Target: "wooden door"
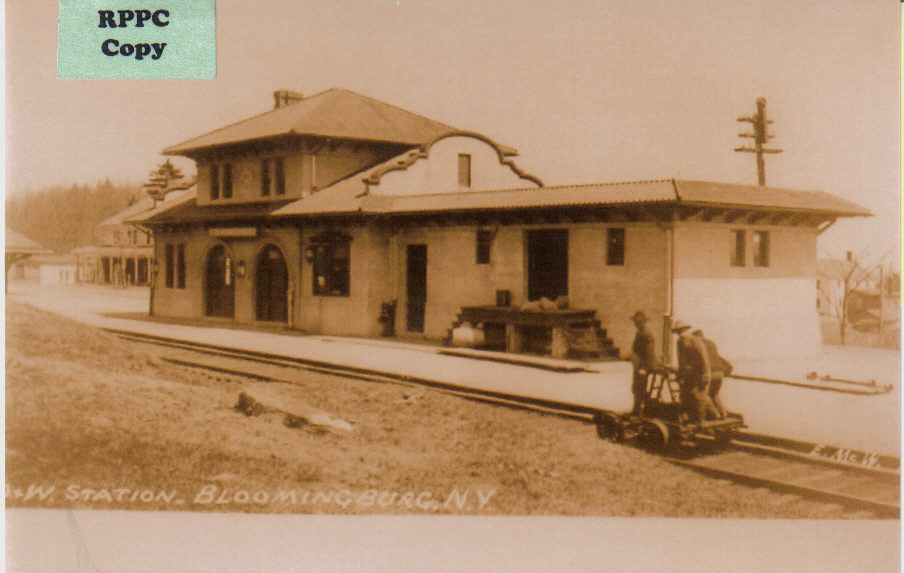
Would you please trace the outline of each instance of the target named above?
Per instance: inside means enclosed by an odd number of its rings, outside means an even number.
[[[558,296],[568,295],[568,231],[563,229],[527,231],[527,248],[528,300],[534,301],[544,297],[554,301]]]
[[[232,260],[222,245],[212,248],[208,255],[206,267],[206,312],[208,316],[230,318],[234,317],[234,276]]]
[[[277,247],[270,245],[263,250],[258,258],[256,284],[256,303],[257,321],[287,322],[288,314],[288,275],[286,262],[281,252]]]
[[[407,331],[412,332],[423,332],[425,321],[425,309],[427,298],[427,246],[422,244],[407,245],[407,273],[406,277],[407,305]]]

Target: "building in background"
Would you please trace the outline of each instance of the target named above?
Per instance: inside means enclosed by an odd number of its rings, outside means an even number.
[[[195,159],[199,181],[193,197],[125,219],[153,230],[160,276],[154,288],[155,315],[250,325],[281,325],[314,333],[377,337],[388,320],[397,335],[440,340],[467,315],[483,325],[488,339],[504,348],[544,348],[565,356],[579,325],[627,349],[634,334],[630,314],[641,309],[661,324],[662,342],[675,318],[703,329],[731,357],[790,356],[820,351],[819,318],[812,299],[817,277],[817,236],[839,217],[869,216],[867,209],[826,193],[674,179],[548,187],[516,165],[517,151],[478,133],[458,129],[342,89],[333,89],[308,97],[285,91],[275,92],[275,109],[166,149],[165,153]]]
[[[42,286],[55,286],[75,284],[76,280],[77,257],[73,255],[62,255],[45,254],[33,256],[18,262],[14,265],[13,278],[17,280],[22,280],[36,283]]]
[[[179,199],[187,190],[179,188],[171,191],[162,202],[149,197],[143,198],[121,211],[102,221],[97,228],[93,245],[74,249],[72,253],[77,256],[77,281],[81,283],[92,283],[119,286],[146,286],[150,284],[154,256],[152,235],[148,229],[127,223],[126,219],[151,210],[156,206],[170,203]]]
[[[10,276],[9,272],[14,266],[23,262],[29,258],[38,255],[47,254],[51,254],[52,252],[33,240],[7,227],[5,229],[5,283],[8,287]],[[24,276],[24,268],[21,272]]]

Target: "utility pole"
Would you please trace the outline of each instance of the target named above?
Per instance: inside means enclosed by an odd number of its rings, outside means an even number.
[[[764,154],[771,153],[780,153],[784,150],[778,149],[768,149],[765,146],[769,140],[776,137],[768,133],[768,125],[774,122],[767,119],[766,112],[766,98],[760,97],[756,99],[757,107],[757,111],[755,115],[751,116],[741,116],[737,118],[737,122],[748,122],[752,124],[753,129],[753,133],[739,133],[740,137],[750,138],[754,139],[754,147],[738,147],[733,151],[756,153],[757,157],[758,181],[759,186],[766,186],[765,171],[765,165]]]

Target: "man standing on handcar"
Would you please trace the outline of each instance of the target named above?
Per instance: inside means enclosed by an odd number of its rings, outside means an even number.
[[[630,357],[633,367],[633,375],[632,390],[634,403],[631,414],[638,416],[643,413],[643,406],[647,396],[647,383],[648,375],[656,369],[657,365],[655,354],[655,339],[648,325],[648,319],[644,312],[638,310],[631,318],[636,328],[636,332]]]

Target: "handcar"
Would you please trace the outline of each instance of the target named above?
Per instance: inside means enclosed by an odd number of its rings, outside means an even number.
[[[698,422],[691,419],[681,401],[680,384],[674,372],[663,368],[650,373],[647,379],[646,394],[640,415],[618,413],[602,410],[595,412],[594,419],[598,435],[602,438],[614,442],[633,441],[642,447],[656,452],[696,446],[703,440],[712,441],[719,445],[728,445],[737,430],[745,427],[743,416],[736,413],[726,413],[724,418]]]

